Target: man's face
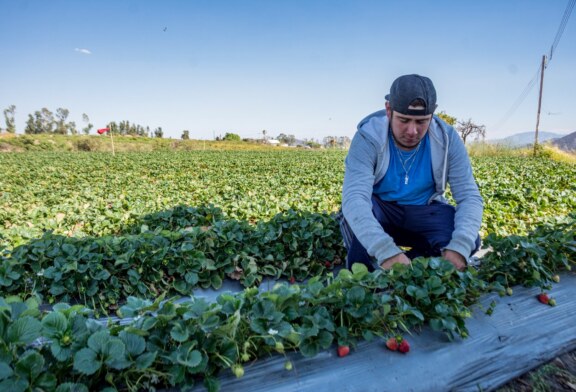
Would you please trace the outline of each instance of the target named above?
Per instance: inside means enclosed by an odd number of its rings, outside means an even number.
[[[405,115],[392,110],[389,104],[387,101],[386,106],[387,115],[390,121],[392,131],[396,142],[399,147],[404,150],[409,150],[416,147],[422,138],[426,135],[432,116],[431,114],[421,116]],[[414,109],[418,109],[415,106]]]

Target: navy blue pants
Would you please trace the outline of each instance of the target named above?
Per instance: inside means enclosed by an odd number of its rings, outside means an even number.
[[[436,257],[441,256],[441,250],[450,242],[454,228],[454,220],[455,210],[454,206],[439,202],[434,202],[429,205],[416,206],[412,205],[400,205],[394,202],[381,201],[377,196],[372,195],[372,210],[374,215],[383,228],[385,232],[391,236],[397,246],[407,247],[411,249],[405,252],[407,257],[411,259],[418,257]],[[346,263],[348,269],[354,263],[364,263],[370,271],[378,267],[377,262],[368,254],[366,250],[356,237],[343,217],[340,222],[340,226],[348,253]],[[480,236],[476,240],[476,246],[471,255],[475,253],[480,247]]]

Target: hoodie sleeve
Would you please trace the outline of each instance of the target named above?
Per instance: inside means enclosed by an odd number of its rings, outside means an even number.
[[[375,169],[378,162],[378,151],[376,145],[360,132],[357,132],[352,141],[345,163],[345,171],[342,196],[342,208],[344,217],[358,240],[365,248],[370,256],[375,257],[379,265],[386,259],[402,252],[395,244],[393,240],[383,229],[372,213],[372,197],[375,178]]]
[[[448,155],[448,167],[447,177],[451,192],[456,204],[455,227],[451,240],[446,248],[457,252],[468,258],[475,247],[475,243],[481,225],[483,210],[483,200],[481,196],[476,182],[474,178],[471,165],[468,154],[463,142],[455,131],[453,129],[449,132],[450,144]]]

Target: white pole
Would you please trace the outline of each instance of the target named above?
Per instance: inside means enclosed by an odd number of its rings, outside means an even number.
[[[110,129],[109,132],[111,140],[112,153],[114,157],[115,155],[115,151],[114,146],[112,133],[112,129]]]

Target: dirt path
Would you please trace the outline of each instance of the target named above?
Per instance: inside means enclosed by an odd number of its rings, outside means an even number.
[[[576,391],[576,351],[572,351],[556,358],[548,363],[537,368],[508,383],[496,390],[496,392],[549,392],[568,391],[572,392]]]

